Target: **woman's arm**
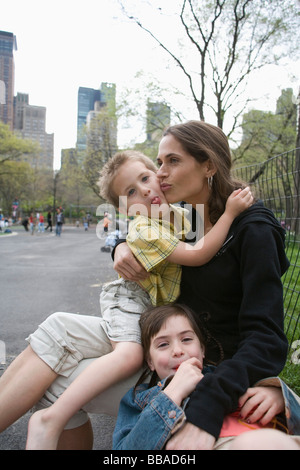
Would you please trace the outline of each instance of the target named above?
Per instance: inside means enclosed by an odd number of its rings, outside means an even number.
[[[239,327],[239,343],[238,348],[231,358],[223,361],[212,374],[207,374],[197,386],[189,401],[186,411],[187,421],[217,438],[225,415],[235,410],[238,405],[238,400],[253,384],[266,377],[277,376],[281,371],[285,363],[288,344],[283,329],[283,302],[281,277],[285,268],[283,259],[284,253],[283,241],[276,228],[267,223],[255,222],[244,225],[242,232],[235,236],[231,245],[210,270],[205,272],[211,283],[214,272],[215,282],[218,283],[218,269],[222,274],[223,283],[237,270],[241,277],[241,286],[233,279],[236,290],[241,288],[242,296],[237,320]],[[194,442],[195,449],[200,448],[201,442]],[[239,258],[241,263],[236,264]]]
[[[249,188],[249,186],[243,190],[235,190],[227,200],[226,210],[209,232],[193,246],[189,245],[188,243],[180,242],[174,250],[168,257],[167,260],[174,263],[187,266],[200,266],[210,261],[216,254],[222,246],[225,240],[233,220],[242,212],[251,206],[253,202],[253,197]]]

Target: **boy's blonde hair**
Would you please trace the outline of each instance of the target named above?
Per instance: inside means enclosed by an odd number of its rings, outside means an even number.
[[[154,162],[148,157],[142,153],[138,151],[130,150],[120,152],[116,153],[113,157],[108,160],[100,172],[100,178],[97,184],[100,188],[100,193],[101,197],[113,205],[117,208],[119,207],[119,195],[115,194],[112,188],[112,184],[122,165],[123,165],[130,160],[140,161],[140,162],[144,163],[147,168],[152,171],[157,172],[157,168]]]

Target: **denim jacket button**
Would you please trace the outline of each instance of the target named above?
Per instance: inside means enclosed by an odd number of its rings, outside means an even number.
[[[176,416],[176,411],[174,410],[172,410],[168,412],[169,419],[170,418],[175,418]]]

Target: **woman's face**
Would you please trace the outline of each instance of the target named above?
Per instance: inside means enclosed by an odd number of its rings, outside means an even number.
[[[157,161],[159,168],[157,175],[160,179],[161,183],[161,188],[165,195],[168,203],[173,203],[183,201],[193,205],[206,203],[209,195],[208,182],[208,177],[211,176],[211,171],[209,168],[209,161],[202,163],[197,162],[197,160],[184,150],[180,142],[171,135],[167,135],[162,138],[159,147]]]

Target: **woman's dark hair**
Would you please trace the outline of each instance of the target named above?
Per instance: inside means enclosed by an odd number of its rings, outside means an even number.
[[[208,341],[212,341],[212,338],[208,331],[201,322],[201,327],[195,314],[190,308],[185,305],[177,303],[155,307],[151,307],[141,314],[140,320],[141,336],[141,341],[144,351],[145,362],[148,359],[152,338],[158,333],[169,317],[176,315],[183,316],[188,320],[193,330],[196,334],[199,340],[201,345],[205,348]],[[145,370],[137,382],[136,387],[140,384],[145,382],[149,375],[152,375],[149,383],[149,388],[155,385],[159,379],[155,371],[152,373],[147,365]],[[221,345],[215,340],[216,341],[220,350],[222,351]],[[223,353],[221,352],[221,358]]]
[[[208,202],[210,211],[210,218],[212,223],[215,224],[219,217],[223,214],[227,200],[232,191],[247,186],[244,182],[234,179],[231,173],[232,162],[230,150],[227,137],[220,128],[202,121],[188,121],[188,122],[171,126],[166,129],[163,135],[171,135],[178,140],[186,152],[196,159],[197,162],[203,163],[209,159],[216,171],[213,178],[210,197]]]

